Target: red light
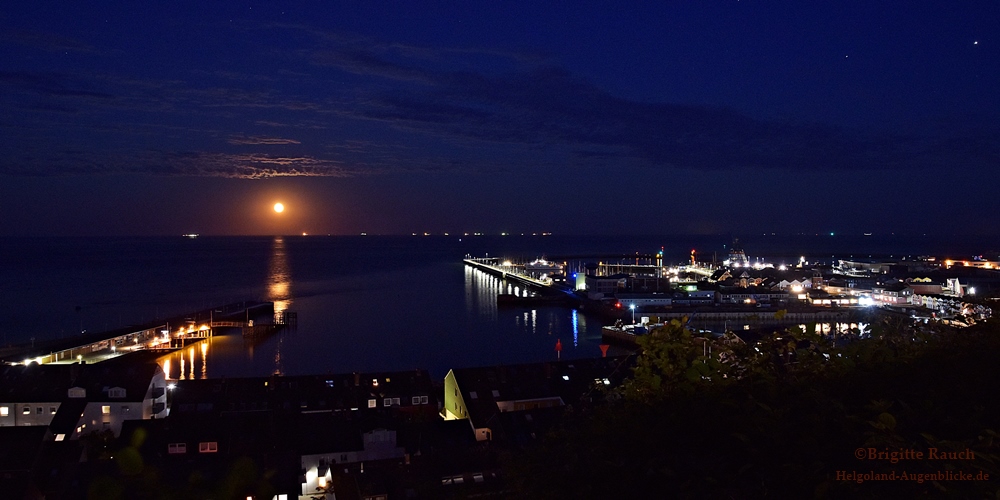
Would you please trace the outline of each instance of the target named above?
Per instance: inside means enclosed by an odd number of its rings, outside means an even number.
[[[616,308],[620,308],[621,307],[621,303],[616,303]]]

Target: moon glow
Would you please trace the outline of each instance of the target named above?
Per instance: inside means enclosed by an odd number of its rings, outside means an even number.
[[[276,213],[280,213],[284,211],[285,207],[282,203],[276,203],[273,208]]]

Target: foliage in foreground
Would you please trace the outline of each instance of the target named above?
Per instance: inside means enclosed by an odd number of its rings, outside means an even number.
[[[1000,325],[994,322],[959,331],[919,331],[906,323],[889,319],[874,325],[872,337],[836,347],[830,339],[796,329],[766,337],[755,345],[718,341],[707,344],[677,322],[646,338],[633,377],[624,385],[620,402],[572,417],[539,447],[507,464],[514,484],[523,496],[536,498],[906,498],[924,496],[962,498],[1000,498],[1000,400]],[[911,480],[861,481],[850,473],[919,476]],[[879,459],[878,453],[905,453],[924,452],[923,459]],[[949,481],[957,474],[989,474],[989,480]],[[928,459],[931,450],[967,453],[940,460]],[[940,481],[925,475],[939,472],[946,478]]]

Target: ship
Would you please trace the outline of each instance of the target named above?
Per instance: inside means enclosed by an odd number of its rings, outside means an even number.
[[[557,274],[561,274],[563,269],[561,265],[556,263],[547,261],[542,257],[524,265],[524,270],[526,274],[533,275],[549,276]]]
[[[735,238],[729,252],[729,265],[736,267],[744,267],[749,264],[749,260],[741,247],[740,248],[738,238]]]

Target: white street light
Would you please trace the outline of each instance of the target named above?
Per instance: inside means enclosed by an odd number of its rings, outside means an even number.
[[[635,324],[635,309],[636,307],[634,303],[632,304],[630,304],[629,308],[632,312],[632,316],[633,324]]]

